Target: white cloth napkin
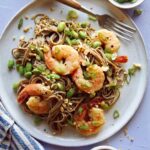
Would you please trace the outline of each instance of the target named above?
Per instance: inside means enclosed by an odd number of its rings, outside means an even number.
[[[14,121],[3,106],[1,102],[0,103],[0,150],[44,150],[44,149],[41,144],[32,137],[23,129],[16,124],[15,123]]]

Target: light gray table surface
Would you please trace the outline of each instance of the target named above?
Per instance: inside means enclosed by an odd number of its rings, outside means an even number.
[[[127,125],[128,130],[128,134],[130,138],[130,139],[126,136],[124,136],[124,134],[123,130],[122,130],[107,140],[101,143],[98,143],[95,145],[77,148],[69,148],[59,147],[51,145],[44,143],[40,142],[45,148],[47,150],[91,150],[89,149],[97,145],[99,145],[108,144],[116,147],[122,150],[150,150],[150,81],[148,81],[147,85],[148,85],[142,102],[139,108],[134,116]],[[150,2],[149,0],[145,0],[145,1],[139,8],[143,9],[143,14],[137,17],[132,17],[132,10],[126,12],[131,16],[140,30],[143,36],[148,54],[148,58],[149,56],[150,46]],[[0,0],[0,34],[1,34],[5,26],[11,18],[15,15],[17,11],[23,7],[26,4],[32,0]],[[131,140],[133,137],[134,141]],[[150,60],[149,58],[147,59]]]

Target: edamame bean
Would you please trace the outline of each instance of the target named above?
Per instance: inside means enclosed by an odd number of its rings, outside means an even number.
[[[13,69],[13,68],[15,64],[14,60],[9,60],[8,63],[8,68],[9,70]]]
[[[78,37],[78,33],[73,30],[72,29],[71,34],[72,37],[77,39]]]
[[[61,22],[58,24],[57,31],[59,32],[63,32],[66,26],[65,22]]]
[[[64,89],[65,89],[63,84],[61,83],[57,83],[57,86],[59,90],[64,91]]]
[[[24,75],[25,77],[29,79],[30,77],[31,79],[32,73],[33,72],[26,72]]]
[[[14,83],[13,85],[13,89],[16,93],[18,89],[20,83]]]
[[[80,24],[82,28],[86,28],[89,24],[88,22],[83,22]]]
[[[69,28],[65,28],[64,33],[66,34],[64,35],[71,36],[71,32]]]
[[[81,31],[80,30],[79,35],[81,39],[85,39],[87,37],[87,33],[83,31]]]
[[[100,47],[101,43],[102,42],[96,41],[92,44],[93,49],[94,48]]]
[[[38,68],[34,68],[32,72],[33,74],[37,75],[41,74],[41,72]]]
[[[78,39],[75,39],[71,40],[71,43],[72,45],[76,45],[80,43],[80,40]]]
[[[25,69],[23,66],[19,66],[19,67],[18,71],[21,76],[24,75]]]
[[[51,74],[47,76],[49,79],[60,79],[60,76],[57,74]]]
[[[32,69],[32,64],[28,62],[29,63],[27,63],[25,68],[26,72],[30,72]]]
[[[69,37],[66,37],[65,41],[68,45],[72,45],[71,41]]]

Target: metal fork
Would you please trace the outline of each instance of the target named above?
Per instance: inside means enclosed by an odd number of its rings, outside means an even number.
[[[74,8],[78,10],[93,16],[97,18],[99,25],[106,29],[114,31],[117,35],[119,37],[128,41],[130,41],[130,40],[133,36],[133,35],[136,30],[136,29],[116,19],[107,14],[101,15],[93,13],[92,11],[88,9],[83,6],[78,2],[75,0],[56,0],[59,2]]]

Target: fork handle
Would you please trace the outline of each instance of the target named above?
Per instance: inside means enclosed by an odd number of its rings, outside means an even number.
[[[59,2],[74,8],[77,9],[81,9],[82,8],[80,3],[75,0],[56,0]]]
[[[80,3],[75,0],[55,0],[57,1],[71,7],[81,11],[88,14],[96,17],[98,15],[95,14],[90,10],[81,5]]]

